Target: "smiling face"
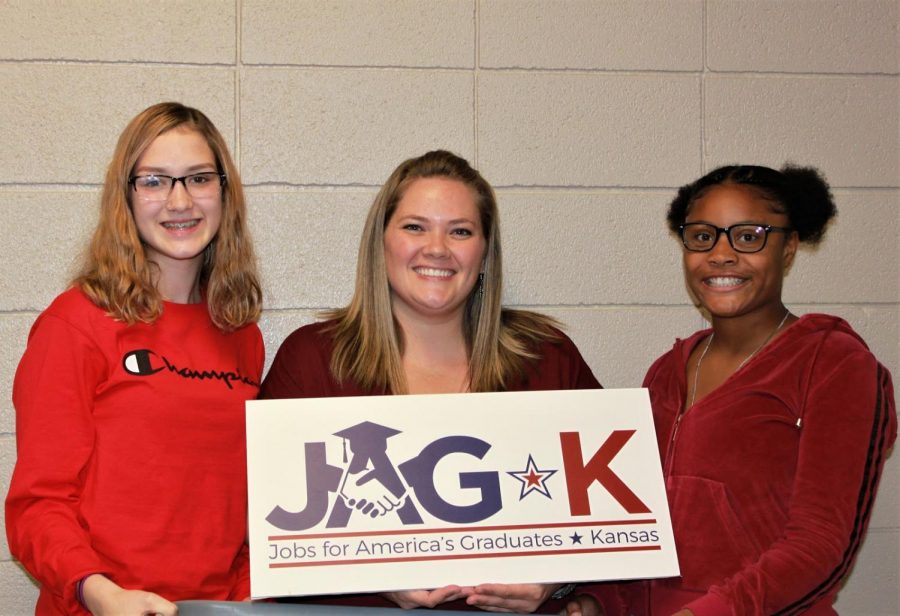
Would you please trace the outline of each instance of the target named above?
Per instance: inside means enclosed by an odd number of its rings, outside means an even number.
[[[159,265],[162,280],[174,275],[196,275],[202,263],[203,252],[218,232],[222,215],[221,189],[209,197],[200,198],[192,197],[181,182],[176,182],[166,200],[147,200],[129,186],[129,197],[135,222],[148,259]],[[132,176],[138,175],[159,174],[178,177],[196,173],[218,171],[214,154],[203,136],[198,132],[185,128],[175,128],[159,135],[141,155],[132,171]]]
[[[473,191],[462,182],[441,177],[418,178],[409,185],[385,227],[384,236],[384,256],[394,314],[401,319],[406,315],[421,317],[461,317],[466,301],[475,286],[485,254],[486,243]]]
[[[781,295],[784,272],[793,260],[798,242],[796,233],[770,232],[765,249],[755,253],[739,253],[731,247],[725,234],[720,235],[716,244],[709,252],[693,252],[683,249],[683,262],[687,284],[700,303],[714,319],[739,317],[751,314],[762,316],[784,312]],[[687,212],[685,223],[701,222],[723,227],[744,223],[752,223],[782,227],[790,226],[787,215],[775,211],[776,205],[751,188],[742,185],[721,184],[711,188],[691,205]]]

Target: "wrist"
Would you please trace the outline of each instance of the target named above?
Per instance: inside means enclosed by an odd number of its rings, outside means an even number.
[[[83,588],[85,580],[87,576],[85,576],[78,580],[76,584],[76,589],[75,593],[77,601],[82,608],[87,609],[87,607],[84,598],[84,593]]]
[[[104,602],[104,598],[109,596],[114,590],[120,590],[120,587],[104,575],[98,573],[94,573],[86,576],[80,580],[78,589],[78,600],[85,609],[93,614],[98,612],[101,608]]]

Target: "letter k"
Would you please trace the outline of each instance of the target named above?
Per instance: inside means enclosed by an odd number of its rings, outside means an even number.
[[[579,432],[560,432],[560,439],[569,499],[571,515],[590,515],[591,511],[588,496],[588,489],[594,481],[598,482],[631,514],[651,512],[650,510],[609,467],[610,463],[633,435],[635,430],[617,430],[612,432],[586,465],[584,465]]]

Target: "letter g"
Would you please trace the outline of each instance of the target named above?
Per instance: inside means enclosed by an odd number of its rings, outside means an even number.
[[[500,511],[502,504],[498,473],[494,471],[488,472],[463,472],[459,474],[459,484],[462,489],[480,489],[482,499],[478,502],[468,506],[459,506],[449,503],[438,494],[434,485],[434,471],[438,463],[447,455],[453,453],[466,453],[482,459],[491,446],[484,441],[473,437],[461,436],[449,436],[437,440],[426,446],[418,456],[401,464],[399,468],[409,485],[414,489],[416,497],[422,506],[430,513],[441,520],[452,523],[469,523],[481,521]]]

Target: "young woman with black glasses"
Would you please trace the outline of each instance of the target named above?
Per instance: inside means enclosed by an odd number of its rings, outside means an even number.
[[[897,421],[890,374],[843,319],[823,314],[794,315],[782,301],[782,284],[801,242],[817,244],[836,211],[827,183],[815,169],[787,167],[780,171],[758,166],[724,166],[681,188],[668,211],[668,224],[683,244],[683,264],[688,290],[713,326],[679,341],[650,368],[643,385],[649,387],[664,470],[681,573],[679,578],[583,588],[585,594],[569,605],[569,614],[594,614],[602,603],[605,614],[835,614],[831,604],[857,553],[868,523],[884,459],[896,437]]]

